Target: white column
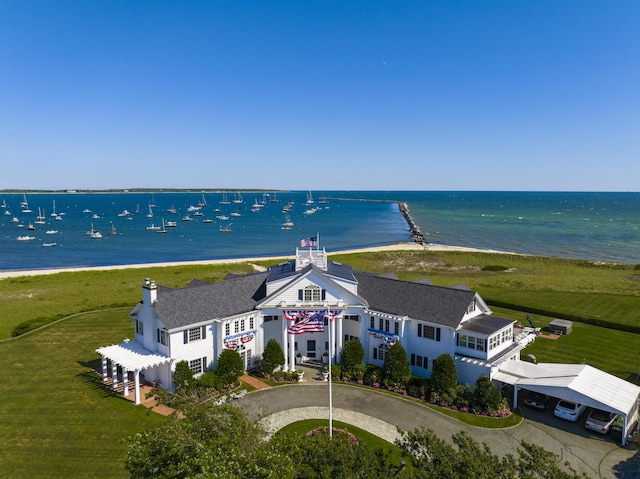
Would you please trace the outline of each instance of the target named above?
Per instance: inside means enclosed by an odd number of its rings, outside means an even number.
[[[336,323],[337,334],[337,341],[338,345],[336,349],[336,362],[340,364],[341,356],[344,344],[343,325],[343,315],[339,314],[335,319]]]
[[[289,371],[294,371],[295,369],[295,359],[296,355],[295,346],[295,335],[293,334],[289,334],[289,358],[290,361],[289,366],[290,366]]]
[[[116,389],[118,384],[117,373],[117,365],[112,359],[112,387],[114,390]]]
[[[102,380],[103,382],[107,382],[108,378],[108,362],[107,358],[103,356],[101,361],[102,363]]]
[[[124,367],[122,367],[123,379],[123,396],[127,396],[129,391],[128,386],[129,386],[128,381],[128,370]]]
[[[281,343],[284,351],[285,353],[285,363],[283,367],[284,371],[288,371],[289,361],[288,363],[289,357],[287,353],[287,346],[288,342],[287,331],[287,319],[282,314],[282,339]]]
[[[140,371],[135,369],[134,374],[134,404],[138,405],[139,403],[140,405],[140,379],[139,375]]]

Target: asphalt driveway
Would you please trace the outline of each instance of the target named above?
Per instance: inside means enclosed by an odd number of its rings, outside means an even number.
[[[431,429],[442,438],[450,442],[453,433],[464,430],[477,441],[487,443],[494,453],[502,454],[511,453],[516,455],[519,442],[523,440],[540,445],[558,455],[562,464],[567,460],[578,473],[585,473],[591,478],[616,479],[640,478],[640,454],[635,446],[622,447],[608,436],[602,436],[585,430],[581,424],[574,424],[554,417],[551,411],[538,411],[523,407],[525,419],[520,425],[507,429],[487,429],[470,426],[413,402],[373,390],[333,384],[333,407],[353,411],[373,417],[406,430],[412,430],[420,426]],[[314,407],[328,407],[328,391],[327,382],[276,387],[252,392],[244,398],[242,406],[252,419],[257,420],[273,414],[295,408]]]

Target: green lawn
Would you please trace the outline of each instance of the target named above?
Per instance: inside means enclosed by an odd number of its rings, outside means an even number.
[[[238,273],[254,271],[249,263],[211,266],[188,266],[66,273],[0,280],[0,339],[10,337],[13,327],[25,321],[41,318],[46,322],[75,313],[119,306],[123,309],[78,315],[36,332],[0,344],[0,477],[127,477],[123,466],[126,450],[120,440],[141,430],[155,427],[165,419],[139,406],[134,406],[102,387],[99,376],[92,372],[99,359],[95,348],[120,342],[134,333],[127,314],[140,297],[143,277],[151,277],[161,284],[173,287],[185,286],[193,278],[216,281],[230,271]],[[492,307],[496,315],[524,322],[526,314],[517,308],[535,308],[600,319],[623,325],[635,325],[640,309],[640,267],[632,265],[595,264],[591,262],[492,254],[460,253],[396,252],[332,256],[334,260],[353,265],[356,269],[377,272],[394,271],[398,277],[409,280],[427,276],[436,284],[446,286],[465,282],[486,300],[517,305],[508,309]],[[640,367],[640,335],[575,322],[573,334],[554,340],[539,339],[523,352],[534,354],[540,362],[584,362],[622,378],[635,381]],[[536,325],[544,327],[554,318],[533,314]]]
[[[402,453],[399,447],[355,426],[338,421],[333,421],[333,427],[339,429],[346,430],[355,436],[360,441],[368,446],[369,448],[374,450],[379,448],[389,455],[387,459],[390,463],[398,465],[403,460]],[[304,438],[307,432],[322,426],[328,426],[328,421],[324,419],[310,419],[292,423],[279,430],[276,434],[292,434]],[[411,465],[407,464],[407,468],[411,469]]]
[[[91,370],[101,362],[95,348],[121,341],[131,334],[131,321],[127,316],[129,308],[118,310],[80,315],[60,322],[43,330],[0,344],[0,476],[9,478],[78,477],[104,478],[129,477],[124,468],[126,448],[120,440],[139,431],[157,426],[166,419],[140,406],[134,406],[102,385],[100,376]]]

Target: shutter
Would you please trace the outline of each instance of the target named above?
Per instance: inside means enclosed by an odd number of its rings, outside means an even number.
[[[202,327],[202,331],[201,333],[202,339],[206,339],[206,326],[202,326],[201,329]]]
[[[436,341],[438,341],[438,343],[441,339],[441,330],[440,328],[436,328]]]
[[[160,329],[156,329],[157,333],[157,343],[160,343]]]
[[[183,335],[184,344],[188,344],[189,341],[188,330],[184,330]]]
[[[321,292],[321,298],[322,300],[326,300],[326,289],[322,289]]]
[[[303,300],[303,291],[304,290],[300,289],[298,291],[298,300],[301,301]]]
[[[411,366],[415,366],[415,354],[412,353],[411,356]]]
[[[422,324],[418,324],[418,337],[422,337],[422,332],[423,326]]]
[[[373,351],[373,359],[376,360],[377,360],[377,348],[374,348]]]
[[[202,360],[202,371],[205,372],[207,371],[207,357],[203,357]]]

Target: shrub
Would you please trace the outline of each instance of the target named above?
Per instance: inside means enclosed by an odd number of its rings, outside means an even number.
[[[184,361],[179,361],[176,365],[173,377],[173,382],[176,389],[184,388],[189,384],[193,383],[193,373],[189,366],[188,361],[182,360]]]
[[[341,357],[341,365],[344,371],[349,371],[350,373],[354,373],[362,366],[365,353],[364,349],[361,343],[358,339],[354,339],[345,342]]]
[[[394,346],[390,347],[389,350],[385,356],[382,371],[384,381],[390,384],[398,386],[407,384],[411,376],[411,370],[406,351],[400,342],[397,342]]]
[[[224,386],[235,384],[244,371],[244,364],[238,352],[232,349],[223,349],[218,358],[215,372],[216,375]]]
[[[447,393],[448,394],[454,393],[457,383],[457,372],[455,364],[452,357],[448,354],[445,353],[437,357],[434,361],[431,377],[431,386],[433,391],[439,394]]]
[[[285,361],[284,353],[278,341],[272,338],[267,341],[262,357],[262,366],[264,373],[271,374],[279,366],[284,365]]]
[[[475,389],[473,394],[474,404],[481,409],[491,411],[499,411],[505,408],[505,402],[499,390],[494,387],[490,379],[486,375],[481,375],[476,382]]]

